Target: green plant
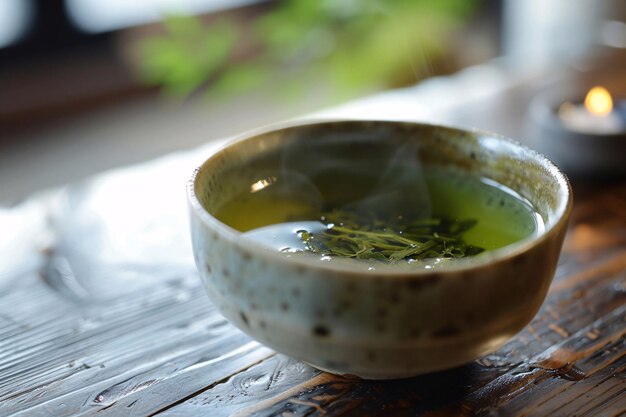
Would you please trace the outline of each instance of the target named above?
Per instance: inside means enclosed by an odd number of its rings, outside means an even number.
[[[257,18],[247,27],[231,19],[222,19],[205,27],[198,18],[187,16],[169,16],[164,21],[167,35],[146,39],[139,44],[140,74],[144,82],[163,86],[167,92],[179,95],[186,95],[204,87],[211,93],[238,93],[269,83],[283,87],[283,91],[321,81],[334,91],[341,95],[402,84],[419,79],[428,73],[431,60],[440,56],[450,35],[475,7],[479,0],[284,0],[275,2],[272,9]],[[243,43],[248,53],[236,54]]]

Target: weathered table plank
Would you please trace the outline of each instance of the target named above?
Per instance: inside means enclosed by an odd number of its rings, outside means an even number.
[[[115,404],[132,403],[145,414],[154,412],[268,356],[274,354],[231,327],[206,300],[203,290],[195,286],[183,289],[176,283],[169,284],[146,291],[141,296],[134,294],[115,300],[103,311],[82,313],[77,318],[69,308],[59,308],[53,305],[60,303],[52,293],[48,297],[37,295],[37,303],[47,314],[48,320],[31,326],[27,318],[18,317],[12,327],[20,325],[20,332],[9,329],[1,334],[2,358],[0,365],[0,414],[23,411],[23,415],[87,415]]]
[[[155,164],[157,171],[171,173],[172,179],[145,186],[146,179],[155,178],[155,171],[149,166],[127,170],[44,197],[47,221],[35,223],[41,230],[34,230],[30,221],[32,202],[0,216],[0,225],[7,229],[17,224],[30,232],[16,235],[26,242],[18,243],[20,268],[7,267],[14,253],[12,244],[4,247],[0,279],[0,415],[45,416],[127,414],[148,415],[171,406],[274,354],[231,326],[208,301],[194,268],[187,235],[183,184],[198,155],[171,158]],[[115,201],[121,192],[128,208],[107,205],[107,199]],[[131,192],[138,186],[153,192],[147,195]],[[26,257],[24,248],[30,249],[30,258]],[[22,222],[14,223],[23,211]],[[49,238],[33,239],[33,234]],[[120,222],[119,214],[127,216]]]
[[[574,219],[555,279],[546,302],[531,324],[500,350],[472,364],[452,370],[402,381],[376,382],[352,380],[326,374],[317,375],[304,382],[293,380],[268,398],[267,393],[251,386],[246,394],[260,401],[252,404],[239,403],[239,410],[234,404],[215,406],[215,399],[225,392],[237,392],[236,381],[243,379],[260,380],[281,370],[275,360],[263,362],[228,382],[229,386],[220,388],[220,395],[210,389],[162,414],[169,416],[206,415],[229,415],[221,411],[237,411],[236,416],[284,416],[295,415],[318,416],[366,416],[466,415],[609,416],[626,414],[626,208],[626,185],[618,185],[581,193],[576,204]],[[590,208],[602,204],[602,211],[594,211]]]
[[[546,302],[532,323],[501,349],[470,364],[450,370],[400,381],[362,381],[326,374],[260,346],[225,321],[208,301],[194,268],[187,233],[183,185],[192,168],[212,150],[207,148],[138,167],[115,171],[85,183],[36,197],[18,207],[0,210],[0,416],[86,416],[90,415],[135,416],[375,416],[626,416],[626,183],[576,185],[573,219],[556,275]],[[449,111],[458,119],[474,119],[480,112],[478,106],[470,111]],[[379,101],[401,100],[401,94],[390,95]],[[521,121],[509,116],[505,127]],[[488,102],[509,103],[508,96]],[[450,90],[459,89],[459,77]],[[472,74],[466,82],[477,82]]]
[[[202,415],[276,416],[299,415],[487,415],[496,411],[503,415],[618,415],[626,411],[625,399],[626,355],[626,214],[626,185],[615,185],[593,190],[582,189],[578,195],[573,222],[547,302],[530,325],[502,349],[464,367],[403,381],[379,382],[358,381],[325,374],[263,348],[229,325],[209,303],[194,273],[184,269],[190,276],[154,276],[153,283],[131,292],[108,291],[102,300],[63,289],[64,281],[73,277],[50,268],[50,259],[65,259],[71,269],[71,257],[63,258],[58,251],[44,256],[44,262],[31,262],[32,269],[4,279],[0,307],[0,415],[158,415],[171,416]],[[72,212],[74,220],[81,218],[80,210]],[[147,268],[147,277],[159,273]],[[45,274],[62,274],[53,280]],[[600,202],[602,211],[593,210]]]

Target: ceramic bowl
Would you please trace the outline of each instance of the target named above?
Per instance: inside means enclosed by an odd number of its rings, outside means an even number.
[[[371,121],[332,121],[286,126],[247,135],[226,145],[196,170],[187,187],[193,247],[196,264],[211,300],[225,317],[251,337],[276,350],[326,371],[372,379],[401,378],[448,368],[471,361],[500,347],[531,320],[544,300],[556,267],[572,205],[572,194],[567,178],[544,156],[511,140],[489,133],[414,123]],[[532,203],[545,222],[545,230],[520,242],[470,258],[460,259],[448,268],[407,270],[388,267],[371,270],[340,262],[321,262],[312,256],[293,256],[266,248],[213,217],[221,205],[265,176],[258,169],[275,170],[289,158],[295,159],[289,169],[302,170],[336,160],[348,161],[366,169],[376,155],[400,148],[411,143],[421,166],[450,166],[469,175],[489,178],[509,187]]]

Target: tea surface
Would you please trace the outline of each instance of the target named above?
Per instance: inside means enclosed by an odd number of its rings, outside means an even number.
[[[368,190],[337,203],[332,198],[332,194],[312,181],[294,180],[287,175],[272,176],[270,180],[260,180],[251,185],[250,190],[236,196],[221,207],[215,215],[219,220],[267,246],[286,252],[312,252],[323,257],[330,255],[391,261],[406,260],[411,261],[434,258],[471,256],[515,243],[541,231],[544,227],[542,219],[529,203],[511,190],[489,179],[477,178],[449,169],[430,169],[407,180],[395,181],[376,179],[365,176],[351,178],[355,190]]]

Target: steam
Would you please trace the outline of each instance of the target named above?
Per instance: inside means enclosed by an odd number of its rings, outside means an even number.
[[[297,141],[287,148],[281,157],[281,170],[278,178],[284,192],[310,204],[322,211],[337,209],[347,210],[367,215],[373,214],[380,219],[402,218],[407,219],[428,218],[431,214],[431,204],[422,165],[418,159],[418,144],[396,141],[387,143],[383,140],[376,139],[382,132],[354,133],[347,134],[343,132],[331,133],[326,132],[318,137]]]
[[[413,219],[430,217],[432,211],[430,200],[422,166],[417,157],[416,144],[406,144],[401,146],[387,163],[381,174],[376,180],[376,184],[370,193],[362,199],[346,205],[341,208],[365,214],[374,213],[384,218],[400,217]]]

